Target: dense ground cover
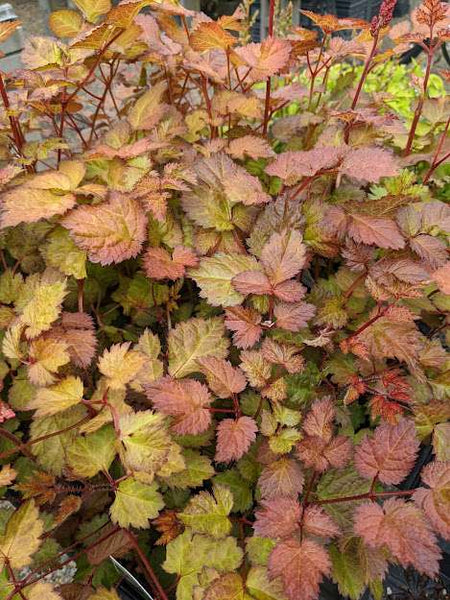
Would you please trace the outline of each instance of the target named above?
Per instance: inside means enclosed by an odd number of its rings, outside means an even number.
[[[389,29],[394,3],[386,0],[373,23],[310,14],[318,30],[288,29],[280,14],[263,43],[249,43],[245,9],[216,22],[168,2],[125,1],[113,9],[107,0],[73,0],[78,9],[54,12],[49,24],[57,37],[28,39],[21,72],[1,76],[1,227],[0,324],[2,340],[1,378],[0,481],[0,597],[8,600],[115,599],[119,577],[108,556],[141,566],[153,596],[162,600],[314,600],[325,577],[334,580],[343,594],[357,599],[367,587],[379,599],[389,563],[412,568],[432,578],[439,574],[440,540],[450,537],[450,391],[447,323],[450,310],[448,116],[445,88],[448,72],[431,72],[450,25],[446,4],[426,0],[407,22]],[[395,57],[412,43],[424,41],[425,65],[397,66]],[[416,487],[401,486],[426,447],[433,451]],[[73,583],[45,577],[69,565]],[[5,38],[14,24],[2,24],[0,38]]]

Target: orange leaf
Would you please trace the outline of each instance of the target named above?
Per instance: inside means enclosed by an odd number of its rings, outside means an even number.
[[[202,52],[217,49],[228,50],[237,43],[237,38],[226,31],[215,21],[201,22],[190,35],[190,44],[195,51]]]

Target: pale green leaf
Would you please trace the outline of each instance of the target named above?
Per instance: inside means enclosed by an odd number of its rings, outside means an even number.
[[[36,387],[30,383],[24,369],[20,369],[17,376],[14,379],[8,391],[8,401],[13,409],[23,411],[36,394]]]
[[[134,527],[139,528],[146,528],[150,527],[149,520],[156,518],[160,510],[165,506],[161,495],[158,491],[158,485],[154,482],[150,484],[144,483],[132,478],[128,478],[119,483],[114,502],[110,508],[110,515],[113,522],[124,528]]]
[[[337,548],[334,544],[329,547],[329,552],[332,563],[332,573],[334,581],[338,584],[339,590],[342,595],[348,597],[352,600],[358,600],[360,597],[365,587],[365,574],[362,567],[358,551],[358,544],[358,542],[347,544],[344,550]]]
[[[3,567],[5,558],[7,558],[11,567],[15,569],[19,569],[30,564],[32,556],[40,546],[40,537],[43,532],[44,527],[43,523],[39,518],[39,512],[35,504],[34,499],[26,502],[12,515],[7,524],[5,532],[0,539],[0,566]]]
[[[183,456],[185,463],[185,468],[181,471],[177,473],[174,473],[164,480],[168,487],[184,489],[190,487],[198,487],[202,485],[204,481],[210,479],[214,474],[214,469],[209,458],[194,450],[188,449],[183,451]]]
[[[242,578],[238,573],[227,573],[213,580],[206,589],[203,598],[206,600],[252,600],[245,590]]]
[[[89,596],[87,600],[120,600],[120,597],[114,589],[109,590],[104,587],[99,587],[95,593]]]
[[[217,317],[206,320],[199,318],[193,318],[179,324],[169,332],[169,371],[170,375],[179,378],[199,370],[195,360],[205,356],[214,356],[220,358],[225,358],[227,354],[229,342],[225,336],[225,330],[223,320]]]
[[[2,351],[5,357],[11,360],[20,360],[22,357],[21,342],[21,338],[23,331],[23,325],[15,323],[7,330],[3,339],[2,344]]]
[[[57,373],[60,367],[64,366],[71,360],[66,342],[41,337],[31,341],[29,348],[28,376],[32,384],[40,386],[50,385],[55,382]]]
[[[120,415],[119,419],[121,446],[120,450],[122,463],[130,470],[143,472],[152,475],[156,473],[163,477],[169,476],[173,473],[181,472],[185,466],[181,451],[181,447],[172,440],[168,431],[166,420],[162,415],[148,411],[124,414]]]
[[[243,302],[244,296],[235,290],[231,283],[233,278],[237,275],[245,271],[254,270],[258,270],[258,263],[254,257],[246,255],[232,253],[228,254],[218,253],[211,257],[205,257],[201,259],[199,267],[195,268],[189,270],[189,274],[196,282],[200,289],[200,296],[208,300],[211,305],[228,307],[237,305]]]
[[[166,559],[162,567],[169,573],[173,573],[179,575],[179,582],[177,588],[177,600],[192,600],[193,587],[199,584],[199,574],[204,567],[211,567],[223,572],[228,572],[237,569],[241,563],[243,556],[242,549],[238,547],[236,539],[230,536],[219,541],[208,536],[193,533],[187,530],[167,545]]]
[[[281,454],[285,454],[291,451],[292,447],[298,442],[301,436],[300,432],[294,428],[283,428],[276,434],[271,436],[269,440],[269,445],[271,450],[276,453]]]
[[[48,330],[59,315],[61,310],[61,305],[67,293],[65,281],[57,281],[53,283],[42,281],[34,290],[33,295],[30,300],[23,309],[20,319],[22,323],[26,326],[25,334],[28,339],[36,337],[43,332]]]
[[[130,349],[130,343],[125,343],[121,344],[115,344],[108,349],[104,351],[103,355],[99,358],[98,365],[99,371],[107,378],[109,387],[114,390],[123,388],[132,381],[135,376],[139,373],[145,362],[144,356],[140,353]]]
[[[251,564],[255,566],[267,566],[270,554],[277,543],[271,538],[252,536],[246,540],[246,553]]]
[[[63,598],[56,590],[52,583],[40,581],[35,584],[31,586],[26,588],[23,592],[25,596],[26,600],[63,600]],[[16,600],[16,597],[13,598]]]
[[[94,432],[83,436],[78,436],[71,445],[67,452],[67,461],[68,465],[77,476],[89,478],[93,477],[100,471],[107,472],[116,454],[116,449],[115,445],[116,437],[114,429],[111,425],[106,425]]]
[[[60,475],[66,462],[66,453],[71,443],[78,436],[77,427],[73,428],[33,444],[32,451],[36,456],[40,465],[41,465],[49,472],[55,475]],[[31,440],[55,433],[73,426],[87,415],[85,407],[81,405],[77,405],[63,412],[51,416],[34,419],[30,429],[30,436]]]
[[[42,219],[48,219],[56,215],[62,215],[75,205],[76,201],[74,194],[70,193],[60,194],[54,193],[49,189],[35,189],[31,187],[22,186],[18,186],[4,194],[3,201],[3,208],[0,221],[1,227],[10,227],[15,226],[21,223],[29,223],[36,222]]]
[[[183,512],[179,513],[179,517],[183,523],[197,533],[204,533],[216,538],[222,538],[228,535],[231,529],[231,523],[228,518],[233,506],[233,496],[230,490],[226,487],[219,484],[213,486],[212,493],[206,491],[202,491],[193,497]]]
[[[58,37],[63,38],[76,36],[79,32],[83,24],[83,19],[79,13],[74,10],[65,9],[54,11],[49,18],[49,25],[53,33]]]
[[[39,388],[35,396],[29,403],[27,407],[30,410],[36,410],[35,417],[43,417],[53,415],[63,411],[81,402],[83,395],[83,383],[79,377],[69,376],[52,386],[45,388]]]
[[[252,597],[258,600],[283,600],[286,598],[283,592],[283,587],[280,578],[270,579],[266,568],[262,566],[255,567],[251,567],[247,575],[246,586]]]
[[[244,512],[252,507],[253,500],[252,491],[247,481],[245,481],[236,468],[229,469],[215,476],[212,481],[228,487],[232,493],[233,497],[233,505],[232,512]]]
[[[16,300],[21,288],[23,284],[23,276],[19,273],[14,273],[9,269],[0,274],[0,303],[5,304],[11,304]]]
[[[343,469],[331,469],[322,476],[317,487],[318,499],[340,498],[339,497],[366,493],[369,487],[367,480],[364,480],[356,471],[351,464]],[[356,504],[353,500],[352,502],[341,502],[324,505],[325,509],[339,526],[343,532],[353,532],[353,516]]]
[[[155,126],[165,112],[166,108],[161,102],[162,98],[167,86],[165,81],[162,81],[154,85],[138,99],[128,114],[128,121],[134,129],[148,129]]]
[[[65,275],[74,277],[77,279],[82,279],[86,277],[86,267],[87,253],[77,247],[71,238],[67,230],[62,228],[58,228],[48,236],[48,243],[42,248],[42,253],[47,266],[59,269]]]
[[[134,349],[144,356],[144,361],[143,365],[136,375],[131,383],[131,387],[139,391],[143,391],[143,386],[152,382],[163,376],[163,362],[158,358],[161,352],[161,345],[157,335],[146,329],[140,337]]]
[[[450,460],[450,423],[440,423],[435,426],[433,434],[433,447],[437,460],[445,462]]]

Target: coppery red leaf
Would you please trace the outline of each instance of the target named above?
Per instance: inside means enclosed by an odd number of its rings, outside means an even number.
[[[395,426],[384,423],[377,428],[373,437],[366,436],[357,448],[355,455],[355,464],[360,474],[369,479],[377,478],[385,484],[398,484],[403,480],[411,469],[415,461],[419,446],[419,442],[416,435],[414,423],[404,418]]]
[[[272,552],[269,559],[269,573],[275,577],[280,576],[283,580],[285,592],[290,600],[314,600],[317,596],[319,589],[319,585],[323,578],[329,574],[331,569],[331,565],[326,549],[314,541],[307,539],[300,540],[296,538],[291,538],[279,543]]]
[[[381,506],[375,503],[364,504],[356,508],[355,521],[355,532],[362,537],[369,547],[378,548],[386,547],[400,564],[405,567],[410,565],[420,572],[433,577],[439,572],[439,561],[441,554],[435,537],[422,512],[412,503],[399,499],[389,499]]]
[[[250,446],[255,439],[258,428],[254,420],[246,415],[237,419],[225,419],[218,424],[217,429],[217,445],[215,458],[217,462],[228,462],[240,459]]]

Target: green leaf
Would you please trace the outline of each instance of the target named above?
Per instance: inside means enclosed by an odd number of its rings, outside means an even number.
[[[87,254],[85,251],[78,248],[70,237],[69,233],[66,229],[59,227],[49,235],[47,244],[43,247],[42,252],[45,261],[48,266],[59,269],[65,275],[74,277],[77,279],[82,279],[86,277],[86,266]]]
[[[49,330],[52,324],[59,316],[62,302],[66,295],[66,285],[65,281],[58,281],[54,283],[42,282],[35,287],[29,300],[22,312],[21,317],[21,321],[26,327],[25,333],[27,338],[34,338],[43,332]]]
[[[200,371],[196,361],[200,358],[206,356],[213,356],[224,359],[227,355],[229,341],[225,336],[225,329],[223,319],[216,317],[207,320],[199,318],[193,318],[179,324],[169,332],[169,374],[177,378],[185,377],[191,373]]]
[[[223,572],[233,571],[240,566],[243,556],[242,550],[237,544],[237,540],[232,537],[227,537],[219,541],[208,536],[193,533],[187,530],[167,545],[166,559],[162,566],[166,572],[176,574],[180,577],[177,589],[177,600],[192,600],[193,587],[199,584],[199,574],[204,567],[211,567]]]
[[[83,395],[83,384],[80,377],[68,376],[52,386],[45,388],[39,388],[34,398],[29,403],[27,408],[36,410],[35,416],[40,417],[49,416],[65,410],[81,402]]]
[[[358,550],[359,546],[357,539],[353,539],[351,543],[346,544],[345,549],[341,550],[333,544],[329,547],[329,552],[332,563],[332,573],[334,581],[338,584],[339,590],[343,596],[347,596],[352,600],[358,600],[365,587],[365,574],[362,568]]]
[[[284,600],[283,587],[281,581],[277,578],[273,579],[269,579],[268,573],[266,568],[262,566],[252,567],[247,574],[246,586],[252,597],[258,600]]]
[[[317,487],[318,500],[326,499],[365,493],[368,491],[368,483],[356,471],[351,464],[343,469],[331,469],[322,476]],[[325,509],[341,528],[343,532],[353,532],[353,517],[355,506],[358,506],[356,501],[323,505]]]
[[[233,495],[227,487],[217,484],[213,486],[212,494],[204,490],[192,498],[184,511],[178,515],[182,522],[196,533],[204,533],[216,538],[222,538],[228,535],[231,529],[231,523],[228,517],[232,509],[233,503]]]
[[[48,438],[33,444],[32,451],[36,456],[40,465],[41,465],[50,473],[56,475],[60,475],[66,462],[66,452],[71,443],[78,435],[76,427],[60,434]],[[84,406],[79,405],[57,414],[51,416],[34,419],[30,429],[31,437],[31,441],[44,436],[58,432],[74,425],[85,417],[86,411]]]
[[[246,540],[246,553],[252,565],[257,566],[267,566],[270,554],[277,543],[271,538],[252,536]]]
[[[146,484],[132,478],[128,478],[119,484],[114,501],[110,508],[110,512],[111,520],[124,528],[134,527],[139,528],[146,528],[150,527],[149,520],[156,518],[160,510],[165,506],[161,494],[157,491],[158,487],[156,483]]]
[[[232,512],[244,512],[252,507],[253,499],[252,492],[248,482],[244,480],[237,469],[234,468],[223,472],[215,476],[212,481],[219,484],[227,486],[233,494],[233,505]]]
[[[36,394],[36,387],[30,383],[23,369],[19,369],[17,377],[13,380],[8,392],[8,401],[13,409],[23,411]]]
[[[106,425],[99,429],[93,433],[77,437],[68,449],[67,456],[67,462],[69,466],[77,476],[90,478],[95,476],[100,471],[107,472],[116,454],[116,450],[115,446],[116,436],[114,429],[111,425]]]
[[[39,512],[33,499],[24,503],[11,517],[7,523],[5,533],[0,538],[0,568],[3,568],[5,558],[7,558],[11,567],[15,569],[19,569],[30,564],[33,556],[40,544],[40,538],[44,528],[43,523],[39,518]]]
[[[17,273],[13,274],[12,270],[5,270],[0,276],[0,303],[5,304],[10,304],[15,302],[18,296],[23,285],[23,278],[21,274]]]
[[[290,452],[295,443],[301,438],[301,434],[297,429],[293,428],[282,428],[277,434],[273,435],[269,438],[269,445],[271,450],[276,453],[281,454],[285,454]]]
[[[249,270],[258,270],[259,266],[257,262],[253,257],[246,255],[232,253],[228,254],[218,253],[211,257],[206,257],[201,259],[199,267],[188,270],[190,277],[195,280],[200,289],[200,296],[208,300],[211,305],[228,307],[237,305],[242,303],[244,299],[243,295],[236,291],[232,285],[232,278],[240,273]]]
[[[162,478],[184,469],[184,463],[181,453],[181,447],[172,440],[168,432],[166,419],[161,415],[148,410],[140,412],[123,414],[119,416],[120,436],[122,444],[120,448],[121,459],[125,467],[131,471],[141,471],[153,475],[157,472]]]
[[[185,469],[177,473],[174,473],[165,479],[165,483],[170,487],[183,489],[191,487],[197,487],[202,485],[204,481],[210,479],[214,474],[214,469],[209,458],[200,454],[200,452],[189,449],[183,450],[183,456],[185,464]]]
[[[144,385],[156,380],[163,376],[163,362],[158,358],[161,352],[161,345],[158,336],[146,329],[140,337],[134,349],[144,356],[144,364],[131,383],[131,387],[138,391],[142,391]]]

